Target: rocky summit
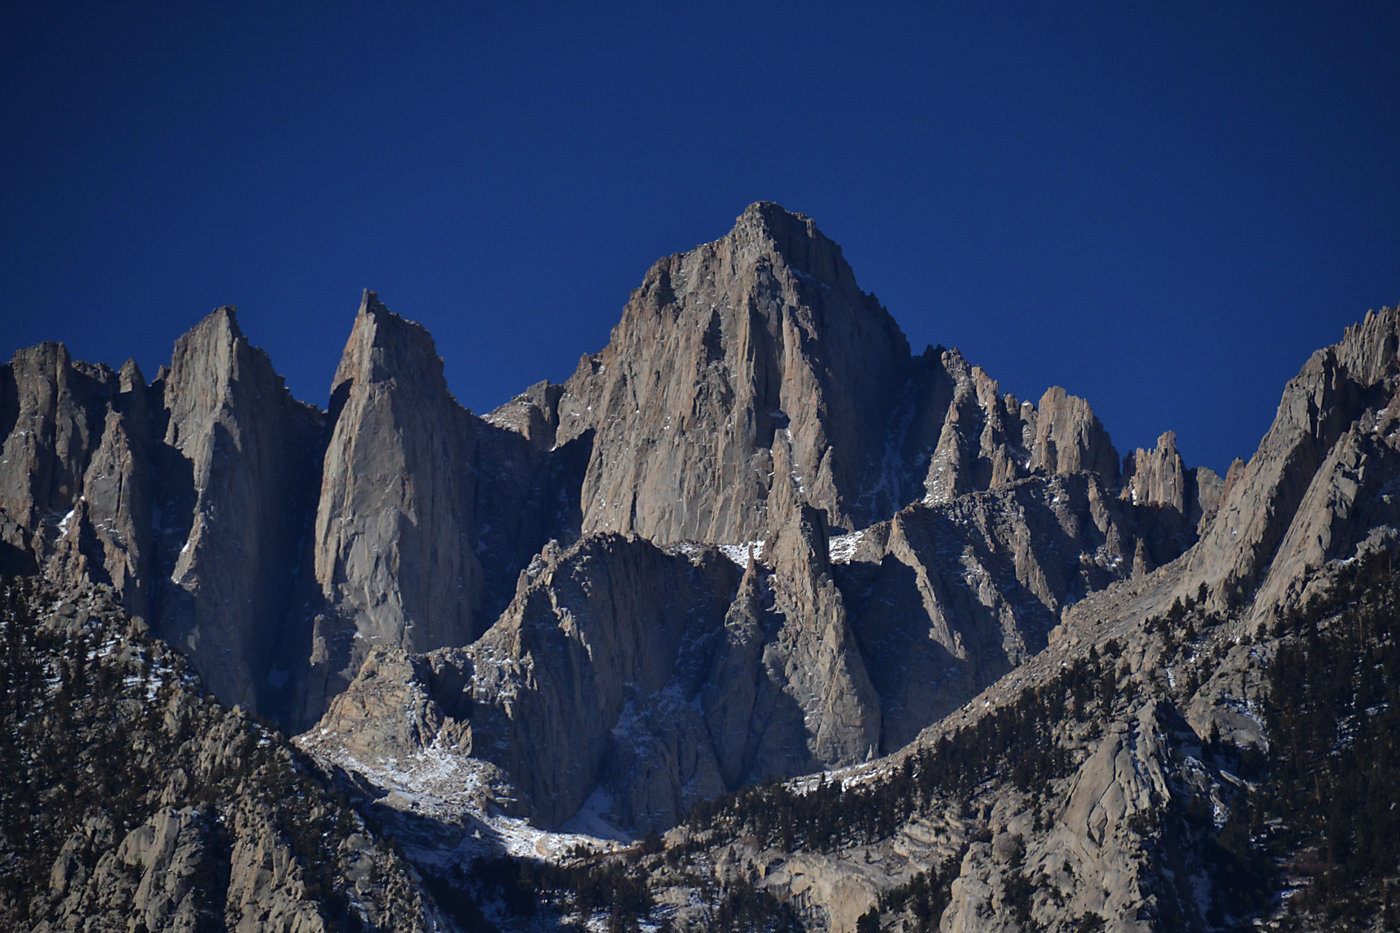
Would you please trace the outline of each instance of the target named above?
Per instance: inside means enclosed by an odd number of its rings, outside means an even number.
[[[541,381],[484,416],[454,401],[431,335],[365,292],[324,407],[297,401],[227,307],[196,324],[155,377],[74,361],[58,343],[20,350],[0,372],[0,570],[5,571],[3,751],[12,786],[0,796],[0,919],[15,929],[639,929],[968,930],[1387,929],[1400,923],[1394,755],[1380,752],[1400,701],[1393,564],[1400,541],[1400,311],[1376,311],[1304,365],[1255,455],[1222,476],[1185,462],[1170,431],[1152,448],[1119,453],[1087,402],[1052,386],[1036,401],[1016,399],[954,349],[912,350],[895,322],[810,218],[758,202],[720,239],[656,262],[627,302],[607,344],[561,385]]]

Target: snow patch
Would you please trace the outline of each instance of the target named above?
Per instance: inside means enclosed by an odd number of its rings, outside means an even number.
[[[859,543],[865,534],[865,530],[851,533],[830,538],[828,542],[829,559],[833,563],[848,563],[853,559]]]
[[[384,793],[372,805],[405,812],[423,814],[463,830],[459,843],[443,849],[434,844],[442,840],[425,840],[422,847],[405,838],[400,843],[415,850],[416,861],[440,865],[460,864],[480,856],[507,854],[513,857],[561,862],[581,849],[591,852],[616,850],[629,838],[615,830],[606,835],[587,832],[587,828],[605,829],[607,823],[588,809],[591,802],[599,814],[611,801],[592,797],[575,819],[582,830],[549,831],[531,825],[528,820],[499,813],[490,802],[485,763],[435,742],[432,746],[401,757],[365,762],[326,742],[328,736],[306,734],[297,742],[332,763],[359,774]]]
[[[723,544],[718,546],[719,550],[734,563],[742,568],[746,568],[750,551],[752,551],[755,561],[762,561],[764,554],[765,540],[759,539],[739,544]]]

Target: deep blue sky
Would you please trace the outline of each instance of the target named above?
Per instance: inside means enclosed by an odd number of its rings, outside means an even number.
[[[133,355],[152,379],[176,337],[218,304],[235,304],[248,338],[267,350],[297,396],[322,405],[364,286],[433,333],[459,401],[484,412],[540,378],[566,379],[582,353],[600,350],[629,293],[655,258],[723,235],[748,202],[769,198],[815,218],[920,349],[930,342],[959,347],[1016,395],[1035,399],[1052,383],[1088,398],[1123,451],[1175,428],[1187,461],[1220,468],[1252,451],[1272,418],[1281,389],[1314,348],[1339,340],[1344,326],[1400,295],[1400,4],[1183,3],[819,4],[658,4],[399,5],[360,3],[5,4],[0,13],[0,277],[0,355],[47,338],[65,341],[77,357],[116,364]]]

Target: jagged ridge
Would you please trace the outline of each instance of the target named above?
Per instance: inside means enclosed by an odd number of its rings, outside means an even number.
[[[759,202],[721,239],[656,263],[628,303],[609,343],[561,387],[541,384],[482,419],[452,399],[431,337],[365,293],[324,412],[292,400],[265,356],[240,333],[232,308],[214,312],[178,343],[172,366],[147,387],[133,365],[120,374],[71,362],[58,346],[23,352],[5,369],[6,463],[0,465],[0,530],[12,564],[27,562],[57,581],[107,580],[157,634],[183,647],[220,696],[304,730],[352,683],[376,647],[417,654],[478,643],[469,673],[479,751],[502,766],[512,793],[552,822],[566,818],[601,780],[619,802],[614,816],[635,826],[670,824],[695,800],[743,783],[883,755],[1040,648],[1063,608],[1097,589],[1170,560],[1192,542],[1216,487],[1188,472],[1168,435],[1155,451],[1134,454],[1126,477],[1106,432],[1084,401],[1052,388],[1036,406],[1015,400],[953,350],[912,353],[888,312],[858,286],[838,247],[807,218]],[[573,623],[615,562],[681,547],[663,558],[686,572],[636,576],[612,600],[655,605],[651,618],[685,652],[539,655],[522,633],[532,625],[577,640],[617,638]],[[718,547],[748,542],[764,555],[748,575],[694,570],[719,565]],[[517,577],[535,561],[562,562],[583,589],[561,593],[552,578]],[[589,706],[550,691],[590,682],[607,701]],[[649,750],[633,760],[615,730],[641,730]],[[830,542],[864,535],[853,559],[830,560]],[[706,692],[677,657],[727,684]],[[665,696],[677,696],[698,715],[663,716]],[[663,775],[673,790],[653,801],[645,774]]]

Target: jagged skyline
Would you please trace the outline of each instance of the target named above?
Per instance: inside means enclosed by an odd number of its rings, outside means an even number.
[[[1395,683],[1396,468],[1400,463],[1400,309],[1375,313],[1310,359],[1284,389],[1275,421],[1245,470],[1188,472],[1170,442],[1124,467],[1086,403],[1052,390],[1034,407],[1012,402],[955,351],[911,358],[890,317],[855,288],[853,272],[810,220],[760,202],[721,240],[655,264],[607,347],[562,387],[540,386],[483,420],[453,402],[427,332],[364,295],[327,413],[296,402],[226,309],[209,314],[175,344],[172,370],[154,382],[74,363],[57,343],[22,351],[6,368],[0,558],[35,575],[0,592],[7,678],[0,710],[12,787],[0,796],[0,855],[9,867],[0,916],[68,929],[114,916],[160,930],[201,914],[235,928],[348,916],[393,929],[478,929],[484,903],[507,930],[517,917],[668,921],[678,929],[712,929],[737,912],[762,929],[856,930],[938,922],[949,930],[1143,928],[1225,929],[1250,921],[1327,930],[1348,913],[1393,928]],[[1296,806],[1324,780],[1339,790],[1322,816]],[[1326,874],[1294,872],[1330,851]],[[592,903],[598,884],[630,894]]]
[[[1277,386],[1367,309],[1400,300],[1394,214],[1400,192],[1389,158],[1400,141],[1392,51],[1400,24],[1394,9],[1336,11],[1100,10],[1069,14],[818,10],[775,7],[670,13],[638,9],[394,14],[100,9],[69,20],[41,7],[6,11],[4,73],[11,86],[36,90],[6,99],[6,229],[0,247],[8,294],[5,355],[42,339],[63,339],[77,357],[117,365],[131,354],[153,375],[173,340],[213,307],[235,303],[250,341],[267,349],[297,397],[322,407],[363,286],[434,333],[452,389],[469,408],[485,412],[538,379],[565,380],[580,355],[601,350],[629,293],[655,258],[721,236],[747,202],[768,198],[812,217],[845,248],[862,286],[886,305],[914,344],[956,345],[1022,398],[1059,383],[1092,403],[1122,451],[1175,429],[1188,462],[1220,469],[1252,451],[1273,413]]]

